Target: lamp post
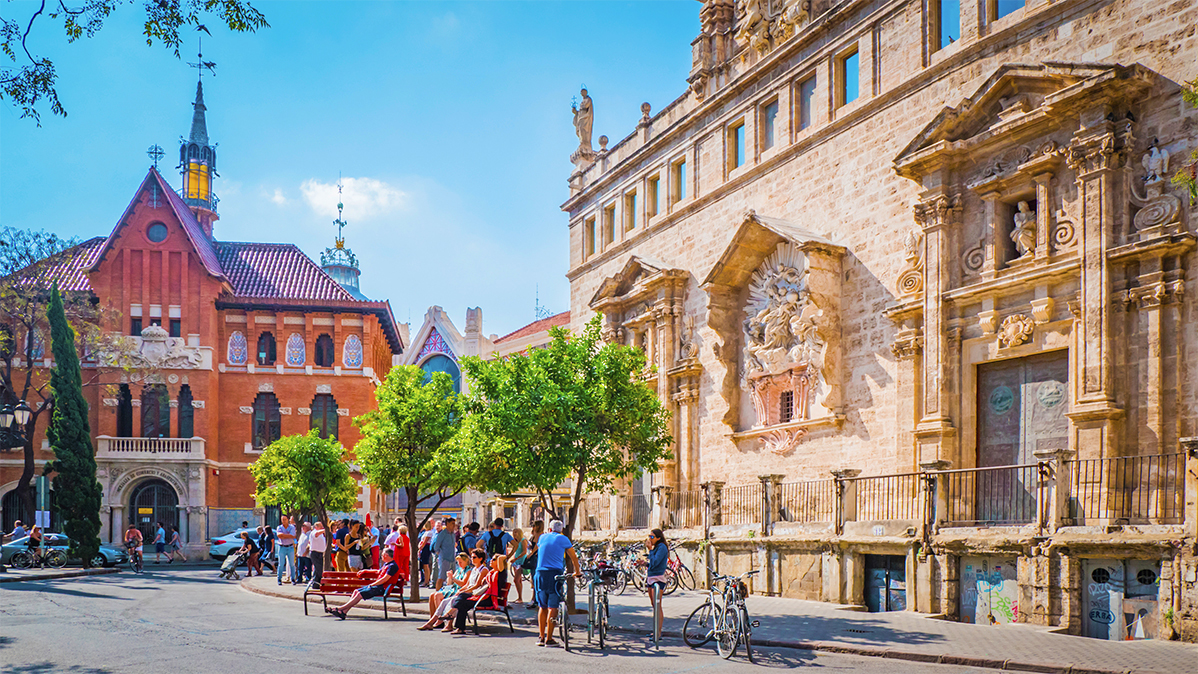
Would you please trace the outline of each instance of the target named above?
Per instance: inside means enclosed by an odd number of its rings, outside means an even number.
[[[32,411],[26,402],[22,400],[15,406],[10,404],[0,408],[0,450],[16,449],[24,446],[27,441],[24,431],[26,425],[31,417]]]

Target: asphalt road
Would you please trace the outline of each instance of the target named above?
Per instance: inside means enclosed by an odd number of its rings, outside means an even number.
[[[643,637],[615,634],[605,652],[582,644],[574,651],[536,647],[533,632],[488,626],[480,637],[417,632],[418,618],[381,620],[381,613],[357,612],[344,622],[325,615],[304,616],[299,602],[250,594],[233,582],[217,580],[215,569],[152,570],[141,576],[122,574],[0,585],[0,672],[147,673],[179,672],[266,673],[388,672],[412,669],[463,674],[552,672],[556,674],[596,674],[595,667],[659,674],[697,670],[708,672],[752,672],[767,668],[809,668],[823,672],[873,672],[891,674],[951,674],[992,671],[788,649],[756,649],[759,665],[750,665],[739,652],[731,661],[721,660],[712,649],[691,650],[678,641],[667,641],[660,651],[651,650]]]

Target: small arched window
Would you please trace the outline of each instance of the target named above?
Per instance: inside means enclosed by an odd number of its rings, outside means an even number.
[[[142,437],[149,438],[170,438],[170,407],[169,394],[164,384],[150,384],[143,389],[141,400]]]
[[[259,365],[269,366],[275,364],[276,358],[276,342],[272,333],[268,332],[262,332],[258,339],[257,348],[257,361]]]
[[[315,364],[319,367],[333,367],[334,359],[334,343],[332,338],[327,334],[322,334],[317,337],[315,348]]]
[[[181,386],[178,397],[178,437],[183,438],[189,438],[194,437],[194,409],[192,404],[193,400],[192,394],[189,385],[185,384]]]
[[[318,430],[320,438],[336,439],[338,435],[338,425],[337,404],[332,394],[317,394],[312,401],[310,421],[311,428]]]
[[[281,437],[281,425],[280,406],[275,394],[267,392],[257,393],[253,407],[252,443],[255,450],[261,451]]]
[[[450,375],[453,383],[454,392],[461,393],[461,373],[455,361],[447,356],[442,354],[437,354],[426,360],[420,367],[425,371],[424,383],[430,382],[434,372],[444,372]]]

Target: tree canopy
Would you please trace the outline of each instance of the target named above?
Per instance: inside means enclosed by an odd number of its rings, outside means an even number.
[[[259,504],[279,506],[284,512],[302,512],[313,513],[325,522],[329,511],[348,511],[354,509],[358,493],[358,485],[351,474],[345,450],[335,439],[321,439],[315,428],[306,435],[293,435],[284,437],[271,443],[249,469],[255,481],[255,499]]]
[[[40,105],[49,104],[52,114],[66,117],[67,112],[58,96],[57,85],[58,76],[52,59],[31,52],[31,42],[39,42],[33,30],[38,23],[60,22],[68,45],[83,37],[92,37],[102,28],[106,19],[121,5],[133,0],[79,0],[69,3],[64,0],[41,0],[37,2],[6,6],[5,16],[0,17],[0,50],[9,62],[0,66],[0,99],[8,99],[23,117],[30,117],[40,126]],[[236,32],[253,32],[269,25],[264,15],[245,0],[145,0],[144,5],[145,17],[142,34],[148,47],[158,40],[178,58],[184,37],[180,32],[193,27],[197,31],[211,34],[203,21],[216,21]],[[28,16],[13,17],[14,11],[30,9]],[[216,64],[203,64],[206,68]]]
[[[362,438],[355,447],[356,460],[367,482],[386,493],[402,490],[407,498],[405,520],[412,537],[441,505],[468,488],[478,486],[477,465],[470,456],[452,454],[450,442],[458,431],[462,417],[461,399],[455,392],[452,379],[446,372],[433,372],[430,378],[421,368],[413,366],[393,367],[376,391],[377,409],[356,418],[354,423],[361,429]],[[414,544],[411,548],[410,568],[416,568],[418,561]],[[417,522],[417,507],[427,509],[424,517]],[[418,584],[412,583],[412,598],[418,598]]]
[[[567,534],[573,533],[579,504],[588,492],[611,491],[618,481],[658,470],[660,461],[668,457],[672,438],[669,432],[669,415],[653,390],[643,380],[647,360],[639,348],[603,343],[600,334],[601,316],[595,316],[577,336],[558,328],[551,329],[551,341],[546,347],[496,360],[464,359],[463,368],[470,385],[463,428],[455,444],[486,468],[481,478],[488,488],[502,493],[535,490],[549,514],[564,521]],[[571,479],[568,502],[558,505],[551,494]]]

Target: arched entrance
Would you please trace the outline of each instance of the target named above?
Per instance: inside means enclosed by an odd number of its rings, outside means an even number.
[[[178,497],[174,489],[162,479],[152,479],[140,484],[132,491],[129,505],[130,521],[136,524],[147,544],[154,540],[158,522],[178,528]]]
[[[20,520],[27,529],[33,524],[34,514],[26,509],[16,490],[13,489],[4,494],[0,508],[2,508],[2,531],[7,534],[13,530],[15,521]]]

